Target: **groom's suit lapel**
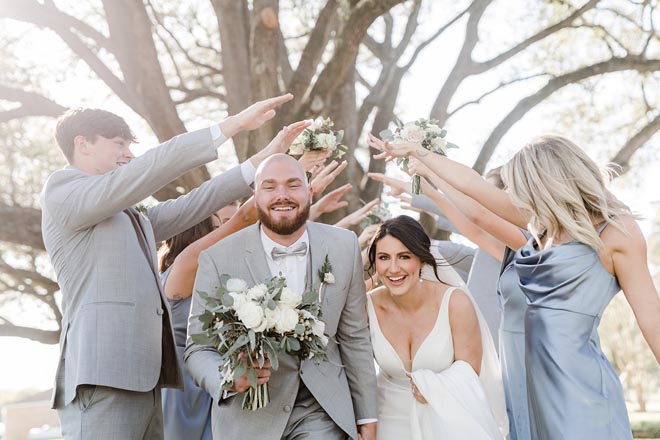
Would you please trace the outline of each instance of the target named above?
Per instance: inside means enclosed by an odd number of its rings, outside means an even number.
[[[245,253],[245,260],[246,266],[254,284],[258,284],[269,280],[272,276],[267,261],[260,235],[260,223],[250,226],[246,232]]]
[[[307,222],[307,229],[309,240],[309,245],[311,260],[311,270],[312,282],[307,284],[309,288],[320,288],[321,280],[319,276],[319,272],[324,262],[326,255],[329,255],[329,247],[325,236],[319,229],[317,224],[313,222]],[[331,285],[325,285],[324,289],[327,294]],[[328,298],[324,293],[324,304]]]

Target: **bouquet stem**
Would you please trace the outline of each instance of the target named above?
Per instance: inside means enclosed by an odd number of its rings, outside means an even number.
[[[421,184],[420,175],[416,174],[414,174],[412,180],[412,194],[417,195],[421,194]]]
[[[264,383],[259,385],[255,388],[250,387],[244,394],[242,406],[242,409],[246,410],[245,409],[253,411],[263,408],[269,403],[269,399],[268,384]]]

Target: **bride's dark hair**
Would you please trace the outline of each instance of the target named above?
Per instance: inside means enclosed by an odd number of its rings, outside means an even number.
[[[424,230],[420,223],[408,216],[404,215],[400,215],[384,222],[379,228],[373,238],[368,250],[368,258],[369,262],[368,273],[373,274],[375,269],[376,255],[376,245],[379,240],[388,235],[397,239],[413,254],[419,258],[422,263],[430,265],[437,279],[442,282],[437,272],[437,261],[430,251],[431,242],[429,237]]]

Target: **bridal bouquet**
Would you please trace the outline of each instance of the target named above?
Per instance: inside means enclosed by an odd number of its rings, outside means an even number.
[[[332,151],[330,159],[339,159],[349,150],[346,146],[341,144],[343,137],[343,130],[333,131],[334,122],[328,118],[317,117],[308,128],[305,129],[293,142],[288,152],[293,155],[301,155],[308,151],[328,150]]]
[[[267,282],[249,288],[244,280],[223,275],[219,278],[221,286],[213,295],[203,292],[198,292],[207,304],[207,309],[199,318],[202,323],[202,333],[190,335],[195,343],[213,345],[221,355],[222,360],[220,370],[223,374],[222,389],[227,390],[232,388],[234,378],[246,374],[251,386],[244,394],[242,408],[254,411],[266,406],[269,402],[268,383],[257,385],[256,367],[261,368],[269,359],[274,370],[278,369],[278,353],[285,352],[302,360],[314,358],[320,361],[325,359],[328,338],[325,334],[325,324],[321,319],[321,308],[316,289],[302,294],[286,287],[286,280],[281,277],[274,277]],[[244,352],[244,358],[239,357]]]
[[[459,148],[454,144],[446,141],[447,130],[438,126],[438,120],[421,118],[413,122],[403,124],[399,121],[396,121],[397,127],[394,131],[386,130],[380,132],[380,137],[392,143],[400,143],[409,142],[420,143],[422,147],[434,153],[446,156],[447,148]],[[414,174],[412,184],[412,194],[420,194],[420,176]],[[403,165],[407,170],[408,157],[397,159],[397,165]]]

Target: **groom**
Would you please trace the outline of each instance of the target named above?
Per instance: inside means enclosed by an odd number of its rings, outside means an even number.
[[[359,431],[364,440],[375,439],[376,427],[376,380],[366,315],[366,302],[359,245],[354,233],[326,225],[307,221],[312,195],[303,169],[297,161],[285,154],[277,154],[264,161],[257,171],[255,179],[255,196],[260,222],[223,240],[200,255],[188,332],[189,337],[184,357],[187,368],[193,377],[214,399],[212,420],[214,437],[224,439],[343,439],[347,437],[357,439]],[[271,371],[267,368],[259,370],[260,383],[268,381],[271,401],[265,408],[252,412],[241,409],[242,397],[235,394],[246,390],[249,386],[245,377],[235,378],[233,390],[222,392],[221,387],[222,377],[219,371],[219,354],[211,347],[194,343],[189,336],[203,331],[199,317],[206,309],[198,291],[214,292],[221,274],[229,274],[253,284],[260,283],[281,272],[292,289],[302,291],[320,284],[318,272],[327,255],[336,283],[323,285],[322,311],[330,341],[327,347],[328,360],[317,364],[313,360],[300,362],[291,356],[281,353],[278,371]]]

